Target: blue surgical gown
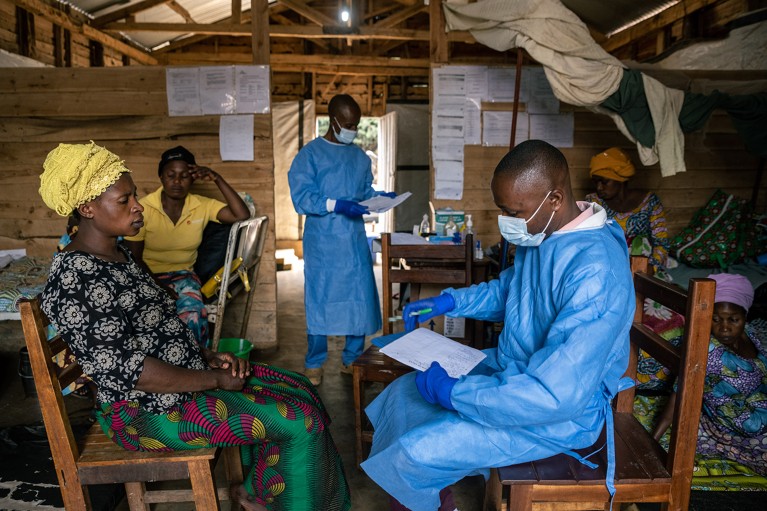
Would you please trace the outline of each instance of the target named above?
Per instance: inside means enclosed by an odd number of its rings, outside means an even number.
[[[552,233],[539,247],[517,247],[514,265],[494,281],[456,290],[445,290],[454,296],[456,308],[449,314],[504,323],[497,348],[484,351],[488,357],[468,375],[460,378],[450,394],[455,411],[426,403],[417,391],[413,372],[400,378],[382,392],[366,409],[375,429],[371,454],[361,467],[381,487],[413,511],[435,511],[439,505],[438,491],[468,475],[483,474],[487,479],[490,468],[539,459],[594,444],[603,428],[610,398],[615,392],[628,363],[629,331],[634,311],[633,287],[624,233],[613,221],[601,221],[596,228]]]
[[[317,138],[301,149],[293,161],[288,176],[292,200],[297,213],[306,215],[303,243],[307,332],[311,335],[371,335],[381,328],[381,312],[363,218],[352,218],[327,211],[327,199],[362,201],[374,196],[370,158],[356,145],[345,145],[333,143],[323,138]]]

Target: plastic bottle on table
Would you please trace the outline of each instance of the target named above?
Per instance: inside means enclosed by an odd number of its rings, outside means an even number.
[[[458,229],[457,225],[454,221],[453,217],[449,216],[448,222],[445,225],[445,236],[447,236],[451,237],[456,233]]]
[[[419,228],[419,234],[423,237],[428,236],[430,232],[430,224],[428,214],[424,214]]]
[[[463,237],[464,239],[469,235],[474,235],[472,215],[468,214],[466,217],[466,221],[465,226],[463,233]]]

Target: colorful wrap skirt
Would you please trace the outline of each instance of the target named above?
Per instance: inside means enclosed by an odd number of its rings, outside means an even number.
[[[266,506],[269,511],[346,511],[352,506],[341,460],[328,428],[330,419],[314,387],[301,375],[262,364],[253,364],[252,373],[242,391],[215,390],[196,393],[193,399],[179,405],[166,414],[151,414],[132,401],[103,404],[97,418],[104,431],[114,442],[128,450],[156,452],[202,448],[214,446],[240,446],[245,475],[244,486],[255,501]]]

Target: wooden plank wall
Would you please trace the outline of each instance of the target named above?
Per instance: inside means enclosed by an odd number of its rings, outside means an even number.
[[[255,115],[255,160],[251,162],[221,162],[218,139],[219,120],[217,116],[171,117],[167,115],[164,67],[123,67],[113,68],[4,69],[0,76],[0,230],[0,248],[26,247],[31,255],[50,256],[54,251],[56,242],[65,229],[66,221],[47,208],[38,195],[39,177],[46,154],[59,143],[82,143],[92,139],[124,158],[142,195],[159,188],[157,165],[162,151],[180,144],[192,151],[199,163],[208,165],[223,175],[236,190],[249,193],[254,199],[258,214],[270,216],[269,236],[260,270],[247,336],[258,348],[276,347],[276,275],[274,251],[274,184],[271,115]],[[228,311],[224,335],[239,334],[242,305],[235,302]],[[211,183],[193,191],[215,197],[219,190]]]
[[[581,109],[563,105],[563,109],[575,109],[575,127],[574,148],[562,148],[571,168],[572,184],[576,197],[582,198],[593,190],[589,175],[589,163],[593,155],[611,146],[618,146],[629,154],[637,167],[637,173],[628,186],[656,191],[666,210],[670,235],[678,233],[690,220],[695,211],[704,205],[718,187],[743,198],[751,199],[757,172],[758,159],[747,152],[726,114],[717,112],[711,118],[706,129],[686,136],[685,160],[688,172],[665,178],[661,177],[659,166],[644,167],[640,164],[635,147],[619,132],[610,118]],[[450,207],[473,214],[475,228],[484,248],[500,241],[497,225],[498,211],[494,204],[490,188],[490,181],[496,165],[509,149],[501,147],[465,146],[465,158],[464,193],[461,201],[433,200],[435,208]],[[759,212],[767,209],[767,179],[762,179],[757,206]],[[432,167],[432,194],[433,198],[433,171]]]
[[[34,16],[34,31],[35,41],[32,49],[33,53],[29,57],[48,65],[55,65],[54,60],[53,23],[41,16]],[[7,1],[0,0],[0,48],[11,53],[19,54],[19,48],[17,40],[17,12],[15,4]],[[81,34],[71,33],[71,67],[90,67],[90,52],[89,39]],[[123,66],[122,55],[111,48],[104,47],[104,67]]]

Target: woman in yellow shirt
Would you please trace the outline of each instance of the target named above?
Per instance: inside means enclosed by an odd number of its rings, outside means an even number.
[[[218,174],[209,168],[197,165],[194,155],[184,147],[178,146],[163,152],[157,171],[163,186],[140,200],[144,210],[144,225],[137,235],[125,238],[127,245],[139,263],[143,263],[153,274],[158,283],[175,295],[177,311],[179,316],[193,332],[200,345],[207,347],[209,343],[207,315],[200,289],[201,283],[193,268],[205,226],[210,222],[229,224],[246,219],[251,215],[248,207],[234,189]],[[215,182],[227,203],[188,192],[195,180]]]

